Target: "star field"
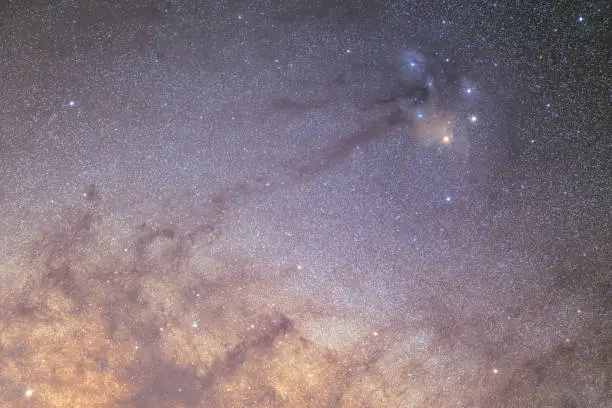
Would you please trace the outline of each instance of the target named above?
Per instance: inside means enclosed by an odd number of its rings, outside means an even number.
[[[612,296],[610,126],[609,6],[603,2],[407,1],[146,1],[138,2],[9,1],[0,10],[0,407],[404,407],[608,407],[612,402],[610,309]]]

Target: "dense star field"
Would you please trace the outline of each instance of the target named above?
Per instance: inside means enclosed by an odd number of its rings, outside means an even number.
[[[448,1],[366,0],[143,1],[7,0],[0,3],[0,407],[70,408],[157,407],[443,408],[448,407],[604,408],[612,405],[612,233],[611,72],[608,39],[610,9],[606,2],[558,1]]]

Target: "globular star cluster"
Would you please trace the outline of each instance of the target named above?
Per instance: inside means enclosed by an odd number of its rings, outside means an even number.
[[[0,394],[0,408],[25,407],[343,407],[437,408],[442,407],[608,407],[612,402],[610,316],[612,293],[610,138],[608,29],[610,9],[605,3],[466,1],[418,2],[398,0],[350,1],[229,2],[148,0],[139,2],[10,2],[0,7]]]

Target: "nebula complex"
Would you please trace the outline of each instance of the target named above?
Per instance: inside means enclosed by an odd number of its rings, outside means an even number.
[[[611,260],[608,89],[593,86],[609,77],[607,7],[582,3],[553,7],[538,3],[526,10],[504,3],[369,1],[249,2],[164,1],[126,2],[51,2],[36,0],[0,5],[0,395],[0,408],[282,408],[608,407],[612,399],[610,377]]]

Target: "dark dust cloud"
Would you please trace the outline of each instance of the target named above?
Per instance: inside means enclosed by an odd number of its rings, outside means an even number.
[[[0,4],[0,407],[399,407],[608,407],[612,402],[611,250],[609,52],[605,44],[611,10],[605,2],[327,1],[15,1]]]

